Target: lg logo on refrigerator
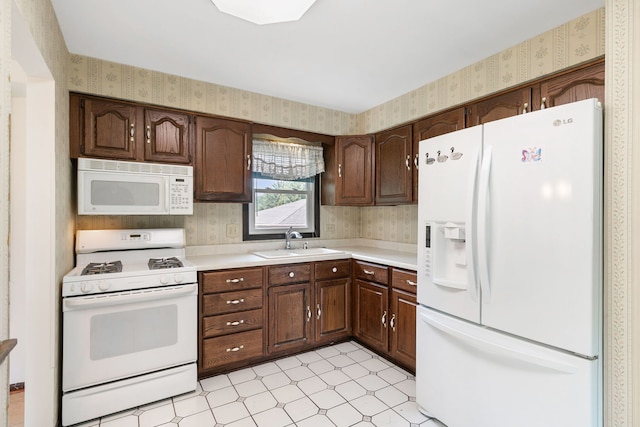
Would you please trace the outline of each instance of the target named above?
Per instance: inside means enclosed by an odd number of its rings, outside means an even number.
[[[553,125],[555,126],[559,126],[573,123],[573,119],[571,118],[567,119],[565,119],[559,120],[561,119],[554,120]]]

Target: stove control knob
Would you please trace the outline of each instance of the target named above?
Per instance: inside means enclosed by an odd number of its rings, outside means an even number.
[[[82,282],[81,285],[81,291],[84,293],[88,293],[92,291],[93,289],[93,284],[90,282]]]
[[[105,291],[107,291],[111,286],[109,282],[104,281],[100,281],[98,284],[99,289],[104,292]]]
[[[169,278],[165,275],[161,275],[159,279],[162,285],[163,284],[167,284],[169,282]]]
[[[178,273],[174,275],[174,279],[176,283],[182,283],[184,279],[183,275]]]

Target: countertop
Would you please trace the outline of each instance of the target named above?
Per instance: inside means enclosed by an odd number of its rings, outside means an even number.
[[[258,266],[307,262],[337,259],[355,259],[415,271],[417,267],[416,245],[360,239],[347,239],[349,240],[313,241],[308,242],[309,247],[324,247],[341,251],[340,253],[313,255],[309,256],[301,255],[293,257],[275,258],[264,258],[254,254],[253,252],[275,249],[274,244],[247,243],[243,244],[191,247],[187,247],[187,259],[197,266],[198,271],[214,270]],[[300,242],[295,242],[297,247],[301,246]],[[299,250],[298,253],[302,254],[305,250]],[[276,247],[282,247],[281,243]]]

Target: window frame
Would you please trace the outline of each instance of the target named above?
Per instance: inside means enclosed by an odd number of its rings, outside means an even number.
[[[252,208],[256,199],[256,189],[253,180],[258,179],[252,176],[252,202],[243,204],[243,241],[268,240],[276,240],[285,238],[285,233],[288,227],[284,227],[272,233],[252,233],[250,218],[256,212]],[[313,204],[312,210],[313,214],[312,224],[314,230],[302,232],[298,230],[304,238],[320,237],[320,175],[316,175],[313,179],[313,188],[311,200]]]

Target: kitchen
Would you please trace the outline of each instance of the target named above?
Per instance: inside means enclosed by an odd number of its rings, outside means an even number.
[[[413,235],[411,231],[406,232],[405,218],[415,218],[412,213],[412,207],[386,208],[336,208],[328,207],[328,214],[323,214],[323,218],[331,218],[330,222],[336,224],[336,238],[355,236],[354,226],[350,225],[343,229],[342,219],[346,219],[348,224],[354,224],[358,227],[364,224],[362,234],[355,237],[362,237],[394,241],[406,239],[410,242]],[[199,207],[206,212],[205,216],[218,215],[222,220],[215,224],[209,224],[205,221],[198,222],[199,229],[192,234],[195,244],[207,244],[207,237],[212,235],[201,231],[211,229],[216,237],[216,243],[227,243],[225,223],[233,222],[239,216],[235,206],[221,206],[207,205]],[[88,59],[87,63],[79,65],[87,69],[96,65],[110,67],[114,64],[104,64]],[[58,276],[66,273],[70,268],[70,261],[67,254],[67,258],[65,267],[59,269]],[[146,218],[142,226],[146,228],[155,226],[155,220]],[[396,227],[382,226],[377,226],[389,222],[395,221]],[[111,220],[102,218],[98,221],[128,221],[120,218]],[[70,247],[69,241],[73,238],[68,235],[62,239],[67,241],[66,246]],[[69,229],[67,222],[62,220],[63,229]],[[129,227],[136,225],[132,222],[123,224]],[[121,224],[109,224],[109,227],[119,227]],[[158,224],[162,226],[167,226],[172,224]],[[100,228],[99,224],[92,228]],[[61,159],[66,157],[60,154]],[[91,228],[78,226],[78,228]],[[65,144],[60,143],[61,147]]]

